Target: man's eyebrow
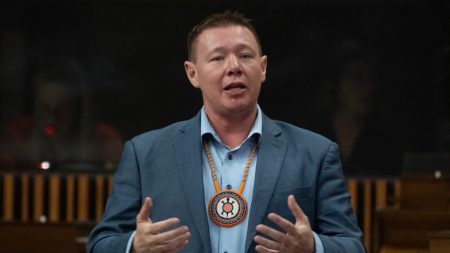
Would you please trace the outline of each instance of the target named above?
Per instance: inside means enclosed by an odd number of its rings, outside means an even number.
[[[211,52],[208,53],[212,53],[225,51],[226,48],[222,46],[218,46],[220,47],[216,47],[209,51]]]
[[[233,47],[234,50],[240,50],[247,49],[253,51],[258,51],[257,49],[255,50],[254,48],[247,44],[243,43],[240,43]],[[222,46],[218,46],[220,47],[213,48],[209,53],[210,54],[218,52],[222,52],[226,50],[226,47]]]
[[[259,52],[259,48],[256,48],[256,49],[246,44],[241,44],[237,46],[237,50],[248,50],[252,53],[257,54],[259,54],[260,50]]]

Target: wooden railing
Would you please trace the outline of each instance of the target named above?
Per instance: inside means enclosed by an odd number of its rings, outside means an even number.
[[[96,222],[101,218],[107,197],[111,194],[113,175],[109,174],[61,174],[57,173],[53,174],[27,173],[4,173],[0,178],[3,201],[0,205],[2,212],[2,222],[15,222],[58,223],[62,222],[71,223],[76,222],[81,223]]]
[[[95,223],[101,218],[107,197],[111,194],[113,177],[112,173],[2,173],[0,177],[0,216],[2,222],[43,223]],[[367,250],[371,249],[372,241],[375,211],[380,208],[396,205],[398,201],[400,192],[400,181],[396,179],[368,179],[348,178],[348,185],[349,191],[352,197],[352,205],[364,234],[364,240]]]
[[[400,199],[401,184],[399,179],[387,179],[385,178],[369,179],[348,178],[347,182],[349,191],[352,198],[352,207],[358,219],[358,222],[363,232],[364,243],[368,252],[370,252],[373,247],[373,242],[375,219],[376,211],[387,207],[397,207]]]

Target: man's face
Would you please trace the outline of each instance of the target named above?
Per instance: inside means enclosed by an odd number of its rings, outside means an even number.
[[[193,62],[185,61],[185,68],[188,78],[193,86],[201,89],[206,112],[216,113],[222,115],[230,115],[244,112],[248,112],[255,109],[262,82],[265,80],[267,61],[267,57],[260,55],[258,45],[256,39],[251,31],[247,28],[240,26],[227,26],[223,27],[209,28],[205,30],[198,36],[194,45],[195,59]]]

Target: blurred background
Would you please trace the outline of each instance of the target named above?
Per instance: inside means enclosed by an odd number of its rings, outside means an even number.
[[[368,250],[372,252],[436,252],[435,237],[444,242],[450,228],[449,207],[450,185],[450,104],[449,99],[450,3],[446,1],[322,0],[300,1],[202,1],[172,0],[166,1],[122,0],[45,0],[23,1],[3,1],[0,5],[0,132],[0,238],[8,238],[0,248],[0,252],[26,252],[29,245],[37,252],[34,244],[24,245],[20,242],[27,236],[38,245],[46,245],[44,252],[59,252],[58,243],[71,241],[72,249],[64,243],[65,252],[83,252],[86,233],[101,215],[106,197],[110,192],[113,172],[120,157],[123,142],[140,133],[192,117],[200,108],[202,103],[199,91],[192,88],[184,73],[183,62],[186,58],[186,37],[191,27],[209,14],[229,9],[238,10],[252,19],[261,40],[264,54],[268,55],[268,73],[259,102],[262,110],[272,118],[286,121],[322,134],[339,144],[353,202]],[[421,209],[430,220],[415,216],[400,220]]]

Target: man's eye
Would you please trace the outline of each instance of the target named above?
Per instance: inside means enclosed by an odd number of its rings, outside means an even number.
[[[213,61],[219,61],[224,59],[224,57],[222,56],[218,56],[214,57],[210,60]]]
[[[245,59],[249,59],[253,57],[251,54],[242,54],[241,53],[240,58]]]

